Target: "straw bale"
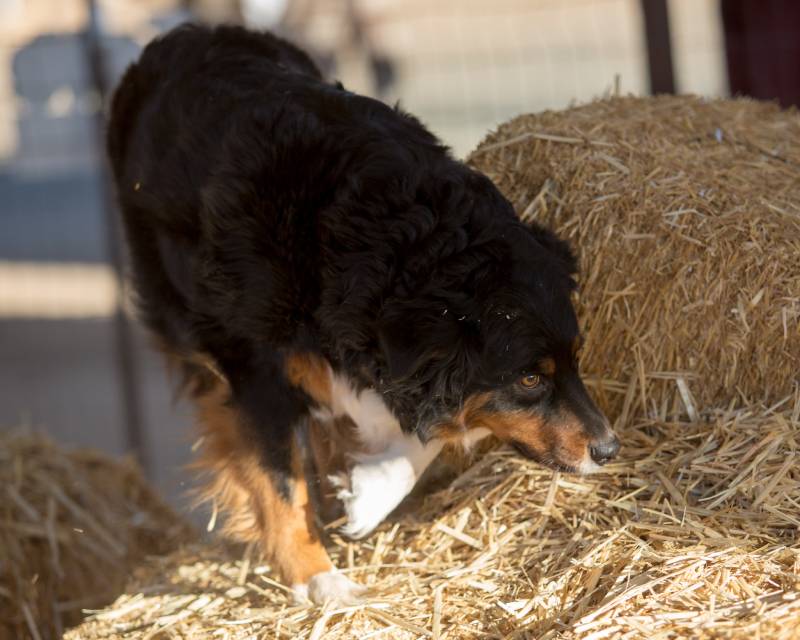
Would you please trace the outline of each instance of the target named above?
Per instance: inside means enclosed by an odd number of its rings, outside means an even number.
[[[523,217],[554,227],[576,248],[581,258],[579,308],[586,335],[583,363],[603,407],[614,415],[630,412],[664,418],[679,412],[691,414],[707,404],[772,402],[792,392],[800,367],[800,144],[800,113],[780,110],[777,106],[743,99],[707,101],[698,97],[663,97],[651,98],[613,98],[566,110],[517,117],[490,134],[470,156],[470,163],[493,179]]]
[[[66,635],[67,640],[201,638],[240,639],[258,637],[293,638],[643,638],[800,638],[800,477],[800,393],[773,409],[720,411],[695,422],[640,420],[623,428],[623,458],[597,475],[583,477],[552,473],[502,448],[488,452],[447,486],[386,523],[365,541],[349,542],[332,533],[330,548],[339,567],[373,589],[373,600],[360,606],[332,609],[293,604],[286,590],[250,552],[217,546],[200,546],[150,561],[136,573],[124,596]]]
[[[61,638],[63,630],[79,621],[83,608],[102,606],[115,598],[130,576],[131,567],[146,554],[172,552],[182,542],[194,539],[190,527],[171,511],[145,482],[137,466],[129,459],[118,461],[98,452],[83,450],[70,451],[60,448],[44,436],[0,430],[0,638]]]

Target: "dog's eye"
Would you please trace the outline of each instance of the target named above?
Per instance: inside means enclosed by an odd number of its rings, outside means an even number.
[[[537,387],[541,384],[541,379],[539,375],[531,374],[533,375],[527,375],[520,379],[520,383],[524,388],[528,389],[532,389]]]

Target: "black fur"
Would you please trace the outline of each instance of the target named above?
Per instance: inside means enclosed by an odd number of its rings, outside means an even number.
[[[523,403],[510,389],[521,374],[534,370],[542,356],[556,358],[573,372],[572,345],[579,332],[570,299],[575,261],[566,244],[541,227],[525,227],[489,179],[458,162],[414,116],[324,82],[308,56],[283,40],[237,28],[184,26],[151,43],[125,76],[114,98],[108,142],[131,252],[136,289],[146,321],[172,353],[209,353],[232,384],[234,399],[248,413],[272,467],[294,424],[307,411],[309,399],[286,383],[277,364],[290,351],[313,351],[360,385],[378,388],[404,428],[426,439],[436,422],[458,410],[469,393],[504,388],[497,401]]]

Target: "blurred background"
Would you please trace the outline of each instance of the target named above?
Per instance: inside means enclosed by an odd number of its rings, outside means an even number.
[[[308,49],[329,77],[339,79],[350,89],[401,104],[420,118],[462,157],[492,128],[518,113],[562,108],[611,93],[694,93],[710,96],[744,94],[792,105],[800,100],[800,2],[789,0],[380,0],[0,0],[0,428],[43,429],[61,442],[138,455],[151,480],[176,506],[184,506],[188,481],[181,467],[189,459],[192,440],[190,408],[173,398],[172,385],[124,301],[124,258],[102,152],[104,100],[125,68],[153,36],[185,20],[238,23],[275,30]]]

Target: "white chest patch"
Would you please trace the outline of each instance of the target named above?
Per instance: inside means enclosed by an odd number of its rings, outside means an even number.
[[[408,437],[403,433],[398,421],[386,405],[380,395],[374,389],[366,389],[358,392],[345,377],[332,373],[331,385],[332,393],[332,410],[334,417],[345,415],[349,416],[358,428],[359,437],[367,453],[378,453],[383,451],[399,438]]]
[[[338,488],[337,496],[344,505],[347,522],[342,528],[343,533],[352,538],[360,538],[370,533],[402,500],[413,488],[419,476],[441,450],[441,443],[422,444],[416,435],[403,433],[398,421],[375,390],[367,389],[357,392],[346,378],[332,373],[332,402],[331,411],[334,417],[346,415],[355,423],[362,449],[350,455],[355,463],[348,473],[330,478],[332,484]]]
[[[398,421],[375,390],[369,389],[357,392],[346,378],[331,373],[332,397],[331,411],[334,417],[348,415],[356,425],[363,450],[352,455],[355,464],[347,475],[331,477],[331,482],[339,489],[337,496],[343,503],[348,520],[342,529],[343,533],[353,538],[360,538],[370,533],[403,499],[413,488],[418,479],[443,448],[443,442],[436,440],[423,444],[416,435],[403,432]],[[467,449],[490,433],[484,429],[475,429],[464,432],[464,445]]]

